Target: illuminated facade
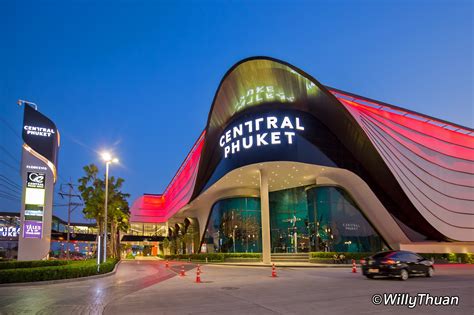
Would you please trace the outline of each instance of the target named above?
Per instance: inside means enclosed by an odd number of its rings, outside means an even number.
[[[474,233],[474,139],[472,129],[322,85],[308,74],[286,63],[268,58],[251,58],[238,63],[227,72],[220,84],[211,107],[206,127],[163,194],[141,196],[132,205],[132,222],[167,223],[169,239],[180,239],[179,251],[185,252],[262,252],[264,262],[271,262],[271,253],[291,253],[315,251],[375,251],[384,248],[402,248],[428,252],[473,251]]]

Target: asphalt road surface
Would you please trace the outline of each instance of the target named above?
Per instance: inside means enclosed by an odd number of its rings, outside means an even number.
[[[281,268],[277,270],[278,278],[271,278],[271,268],[257,267],[238,267],[209,265],[202,267],[201,283],[195,283],[195,265],[185,264],[186,276],[181,278],[178,274],[182,264],[172,264],[170,269],[166,269],[162,261],[126,261],[121,263],[115,275],[98,279],[56,284],[47,284],[28,286],[0,287],[0,314],[7,314],[260,314],[387,314],[395,312],[399,314],[474,314],[474,265],[438,265],[434,278],[411,278],[405,282],[394,279],[368,280],[359,273],[354,274],[345,268]],[[408,301],[423,293],[429,294],[431,298],[443,296],[459,297],[459,305],[449,306],[438,306],[420,305],[419,297],[416,306],[410,309]],[[395,296],[402,305],[373,305],[374,294],[383,296],[384,293],[401,293]]]

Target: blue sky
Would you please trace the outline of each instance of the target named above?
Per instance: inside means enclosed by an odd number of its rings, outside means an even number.
[[[237,60],[256,55],[265,55],[284,60],[304,70],[324,84],[467,126],[473,127],[473,1],[199,1],[185,2],[131,1],[0,1],[0,173],[20,185],[18,169],[21,151],[22,110],[15,103],[20,98],[38,103],[40,111],[55,121],[62,135],[59,163],[60,184],[70,178],[75,182],[82,174],[82,165],[101,162],[97,153],[104,149],[111,149],[121,159],[121,165],[111,167],[111,174],[126,178],[125,190],[133,195],[130,201],[144,192],[159,193],[164,190],[204,127],[213,97],[222,76]],[[19,211],[19,203],[0,198],[0,211]],[[55,208],[54,213],[66,219],[66,208]],[[73,220],[82,220],[79,209],[73,216]]]

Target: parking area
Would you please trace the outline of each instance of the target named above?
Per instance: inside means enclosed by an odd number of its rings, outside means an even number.
[[[403,314],[472,314],[474,310],[474,269],[472,265],[439,265],[433,278],[411,278],[407,281],[400,281],[396,279],[385,279],[369,280],[361,275],[360,270],[355,275],[350,269],[340,268],[277,268],[277,278],[271,278],[271,268],[253,267],[219,266],[202,266],[201,283],[195,283],[195,265],[185,264],[186,277],[177,276],[182,264],[172,263],[171,269],[166,269],[162,261],[128,261],[122,263],[116,275],[100,279],[60,284],[0,288],[0,309],[2,314],[27,313],[54,314],[79,313],[86,314],[237,314],[382,314],[392,312]],[[395,306],[374,305],[372,301],[374,294],[399,293],[414,296],[420,293],[427,293],[433,296],[459,296],[459,306],[435,306],[417,305],[411,308],[406,305]]]

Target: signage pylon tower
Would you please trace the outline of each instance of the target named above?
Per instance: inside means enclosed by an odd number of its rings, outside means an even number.
[[[19,237],[18,260],[36,260],[47,259],[49,254],[51,238],[52,210],[54,185],[57,178],[57,159],[60,139],[57,127],[51,120],[39,112],[35,104],[24,101],[19,101],[19,105],[24,105],[24,117],[22,133],[23,140],[21,165],[22,189],[21,222],[20,226],[21,232]]]

